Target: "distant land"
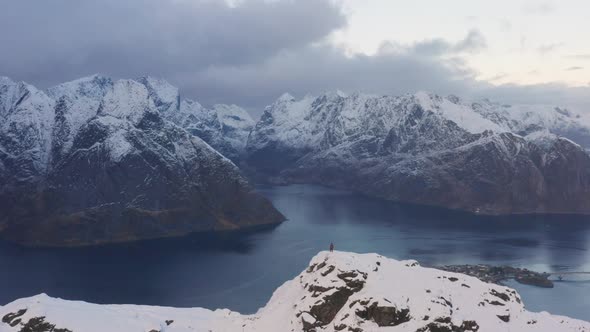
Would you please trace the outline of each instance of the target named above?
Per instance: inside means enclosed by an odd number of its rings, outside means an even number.
[[[286,219],[269,201],[255,192],[251,183],[291,184],[308,183],[345,189],[397,202],[428,205],[492,215],[529,214],[590,214],[590,128],[588,117],[556,106],[506,105],[486,100],[472,102],[453,96],[440,96],[423,92],[399,96],[380,96],[334,92],[297,99],[286,93],[267,107],[257,122],[243,109],[234,105],[203,106],[195,101],[182,98],[178,89],[161,79],[146,77],[135,80],[114,80],[98,74],[58,85],[43,91],[25,83],[0,77],[0,236],[18,243],[41,246],[75,246],[185,235],[194,232],[240,230],[274,225]]]

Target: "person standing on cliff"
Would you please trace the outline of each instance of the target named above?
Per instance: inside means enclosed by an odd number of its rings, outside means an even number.
[[[330,247],[329,248],[330,252],[333,252],[334,248],[334,244],[332,243],[330,243]]]

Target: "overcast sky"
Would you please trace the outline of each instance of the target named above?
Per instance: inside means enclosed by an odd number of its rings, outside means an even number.
[[[61,82],[97,73],[119,78],[134,78],[146,75],[162,77],[180,88],[182,94],[208,105],[215,103],[236,103],[257,113],[285,91],[298,96],[339,89],[347,92],[360,91],[381,94],[398,94],[422,90],[478,98],[486,97],[508,103],[546,103],[573,107],[579,111],[590,111],[590,0],[506,0],[484,1],[462,0],[272,0],[50,0],[0,0],[0,74],[45,88]]]

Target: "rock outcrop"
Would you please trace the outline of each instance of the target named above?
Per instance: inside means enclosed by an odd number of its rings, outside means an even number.
[[[221,331],[268,332],[274,331],[313,332],[327,331],[366,332],[372,331],[449,332],[524,331],[544,332],[567,331],[590,332],[590,323],[561,316],[528,312],[516,291],[503,286],[486,283],[470,276],[422,267],[415,261],[397,261],[374,254],[358,254],[339,252],[322,252],[312,259],[309,267],[293,280],[287,282],[276,290],[267,305],[251,316],[225,310],[209,310],[197,308],[174,308],[128,305],[100,305],[56,299],[43,295],[17,300],[0,308],[1,331],[26,331],[25,326],[50,326],[56,331],[114,332],[125,331]]]

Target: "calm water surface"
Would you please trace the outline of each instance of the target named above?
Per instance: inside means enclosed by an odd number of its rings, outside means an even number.
[[[55,297],[101,303],[128,303],[187,307],[228,308],[245,313],[252,313],[265,304],[276,288],[302,271],[317,252],[326,249],[332,240],[337,249],[358,252],[375,252],[398,259],[416,259],[424,265],[479,263],[524,267],[539,271],[590,271],[590,217],[528,217],[520,216],[505,218],[478,217],[436,209],[400,205],[343,192],[312,186],[295,186],[259,188],[289,220],[274,229],[248,234],[213,236],[200,236],[80,249],[26,249],[0,242],[0,305],[15,299],[44,292]],[[554,289],[542,289],[508,282],[521,293],[529,310],[550,312],[590,320],[590,277],[577,277],[558,283]]]

